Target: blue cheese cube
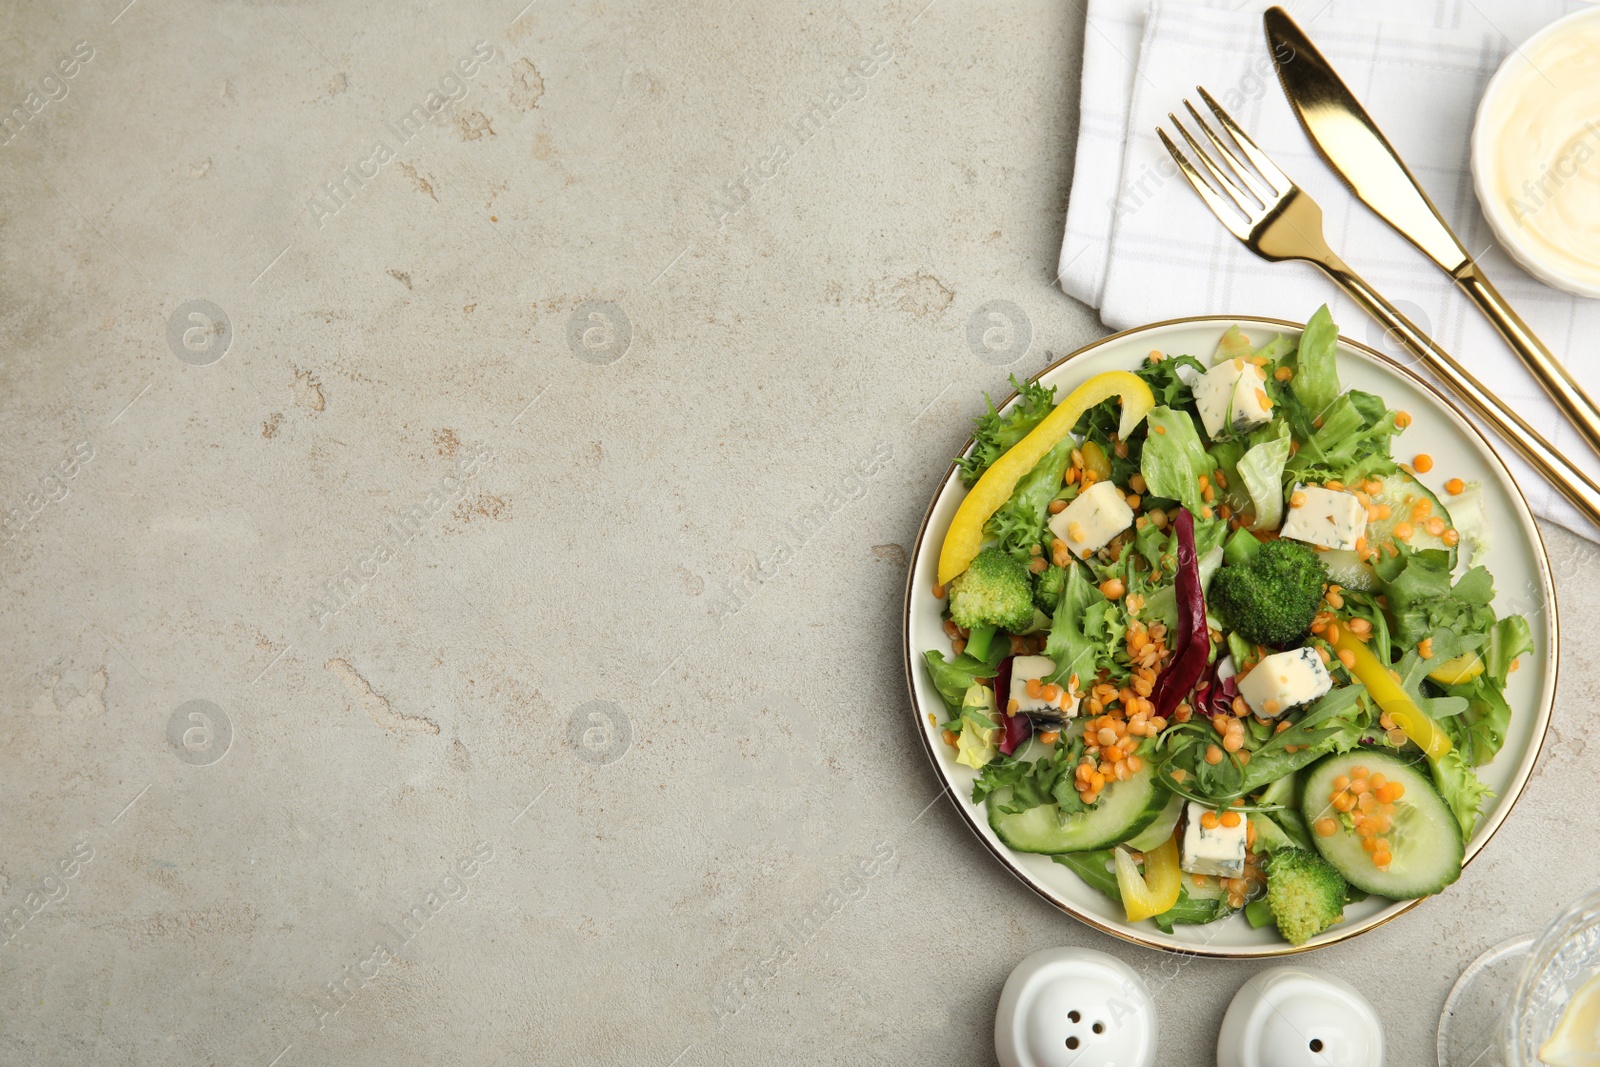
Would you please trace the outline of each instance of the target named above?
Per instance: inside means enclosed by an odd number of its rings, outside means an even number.
[[[1054,674],[1057,665],[1051,659],[1041,656],[1016,656],[1012,663],[1008,710],[1014,713],[1028,713],[1040,718],[1062,720],[1077,716],[1079,697],[1070,691],[1070,685],[1060,684],[1062,692],[1056,701],[1052,702],[1042,697],[1028,696],[1028,681],[1044,681]]]
[[[1367,529],[1367,509],[1352,493],[1315,486],[1297,485],[1290,495],[1290,505],[1280,536],[1331,549],[1354,550]]]
[[[1236,827],[1219,826],[1211,830],[1202,825],[1202,816],[1212,809],[1192,801],[1186,805],[1186,823],[1181,850],[1180,868],[1185,872],[1220,877],[1240,877],[1243,873],[1246,857],[1248,820],[1241,816]]]
[[[1274,718],[1294,707],[1305,704],[1326,694],[1332,688],[1332,681],[1320,657],[1313,648],[1307,647],[1265,656],[1238,684],[1239,693],[1257,717]]]
[[[1271,420],[1272,403],[1265,390],[1265,373],[1261,368],[1243,359],[1235,358],[1216,365],[1194,382],[1193,390],[1197,408],[1209,436],[1215,439],[1229,432],[1242,433]]]
[[[1096,483],[1081,493],[1048,523],[1052,533],[1066,543],[1073,555],[1083,559],[1106,545],[1117,535],[1133,524],[1134,514],[1122,492],[1110,481]]]

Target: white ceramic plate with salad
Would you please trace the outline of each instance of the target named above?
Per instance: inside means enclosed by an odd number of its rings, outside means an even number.
[[[993,856],[1045,899],[1092,926],[1141,945],[1214,956],[1261,957],[1304,951],[1374,929],[1450,886],[1500,826],[1528,780],[1548,727],[1558,668],[1555,598],[1544,545],[1525,500],[1492,445],[1428,384],[1381,354],[1341,337],[1323,309],[1306,324],[1214,316],[1162,323],[1109,336],[1054,363],[995,409],[974,396],[977,433],[943,479],[916,540],[906,599],[906,670],[921,737],[954,803]]]

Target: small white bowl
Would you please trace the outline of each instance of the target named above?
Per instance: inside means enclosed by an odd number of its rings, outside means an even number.
[[[1489,224],[1506,251],[1530,274],[1553,287],[1585,297],[1600,299],[1600,260],[1585,266],[1552,251],[1529,233],[1523,222],[1548,204],[1542,196],[1498,187],[1500,172],[1493,155],[1502,143],[1504,117],[1531,74],[1530,64],[1560,38],[1586,33],[1594,34],[1600,59],[1600,6],[1580,10],[1555,21],[1536,33],[1505,59],[1489,83],[1477,109],[1471,144],[1470,161],[1476,195]],[[1567,155],[1546,165],[1567,163],[1577,169],[1564,180],[1580,180],[1585,172],[1596,175],[1592,180],[1600,183],[1600,121],[1592,121],[1583,139],[1592,153],[1580,167]]]

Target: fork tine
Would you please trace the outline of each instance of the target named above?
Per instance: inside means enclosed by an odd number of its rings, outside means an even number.
[[[1203,87],[1196,86],[1197,90],[1204,101],[1260,174],[1274,187],[1285,190],[1293,188],[1294,183],[1271,160]]]
[[[1240,240],[1247,240],[1249,231],[1233,208],[1220,197],[1191,165],[1187,159],[1162,128],[1156,127],[1158,136],[1188,182],[1221,222]]]
[[[1234,202],[1240,211],[1249,217],[1257,214],[1262,206],[1242,195],[1237,182],[1227,177],[1211,160],[1207,153],[1174,114],[1169,113],[1169,119],[1175,126],[1193,151],[1205,170]]]
[[[1211,126],[1189,100],[1185,99],[1183,104],[1199,127],[1230,169],[1264,207],[1276,199],[1276,193],[1266,187],[1264,183],[1252,173],[1250,166],[1214,132]]]

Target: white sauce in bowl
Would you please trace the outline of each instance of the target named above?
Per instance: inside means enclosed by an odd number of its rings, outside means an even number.
[[[1474,177],[1485,214],[1510,252],[1537,277],[1569,291],[1600,298],[1600,10],[1585,10],[1551,24],[1509,57],[1489,84],[1477,114],[1472,156]]]

